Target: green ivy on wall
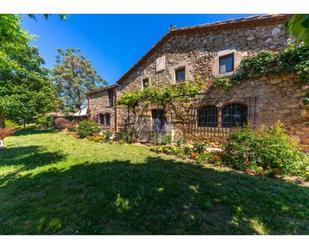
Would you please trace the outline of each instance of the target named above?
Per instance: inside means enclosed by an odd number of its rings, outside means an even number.
[[[308,82],[309,80],[309,45],[305,45],[303,44],[299,45],[290,45],[287,49],[277,53],[270,51],[264,51],[257,53],[258,54],[243,59],[238,69],[232,76],[228,77],[215,77],[213,81],[213,85],[223,89],[228,90],[234,85],[240,84],[242,81],[247,80],[253,77],[271,75],[283,73],[292,73],[296,75],[301,83]]]

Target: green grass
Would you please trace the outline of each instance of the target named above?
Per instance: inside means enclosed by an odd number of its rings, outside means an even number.
[[[0,151],[0,234],[309,234],[309,188],[269,178],[246,175],[235,172],[203,167],[179,161],[150,152],[148,148],[136,145],[98,144],[89,141],[72,138],[61,133],[51,132],[30,132],[17,134],[6,140],[7,149]]]

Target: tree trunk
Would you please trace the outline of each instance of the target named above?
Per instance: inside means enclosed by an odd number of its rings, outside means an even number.
[[[0,112],[0,128],[5,128],[5,117],[3,112]]]

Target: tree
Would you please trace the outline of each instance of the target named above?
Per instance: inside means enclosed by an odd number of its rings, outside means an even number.
[[[295,37],[298,41],[302,41],[306,43],[307,44],[309,44],[309,14],[293,14],[295,15],[291,15],[286,25],[286,31]]]
[[[86,92],[94,89],[107,83],[100,77],[92,66],[90,61],[89,61],[79,52],[81,51],[71,48],[63,50],[58,48],[58,54],[56,57],[56,64],[52,70],[53,78],[55,84],[60,98],[62,101],[62,105],[61,109],[64,111],[73,111],[80,110],[85,102],[86,98]]]
[[[25,122],[29,121],[38,115],[52,110],[56,103],[56,95],[55,89],[50,79],[49,74],[47,69],[42,67],[44,61],[38,52],[38,49],[29,45],[32,38],[30,34],[21,28],[19,15],[0,15],[0,127],[5,127],[5,118],[9,118],[15,120],[22,120]]]
[[[62,20],[66,21],[68,19],[68,15],[66,14],[58,14],[59,18]],[[37,19],[35,14],[28,14],[28,16],[32,19],[36,21]],[[49,18],[50,14],[43,14],[44,18],[47,19]]]

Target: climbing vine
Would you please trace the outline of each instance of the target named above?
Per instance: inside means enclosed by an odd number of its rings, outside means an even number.
[[[137,107],[141,103],[149,104],[154,103],[158,103],[165,107],[169,103],[173,101],[186,101],[190,98],[197,96],[201,92],[203,83],[198,80],[192,82],[185,82],[175,85],[169,85],[165,87],[148,87],[143,90],[138,90],[134,91],[126,92],[122,95],[118,102],[119,105],[122,105],[133,109]]]
[[[305,45],[303,44],[299,45],[295,45],[290,45],[287,49],[277,53],[270,51],[264,51],[257,53],[258,54],[243,59],[238,70],[230,77],[215,77],[213,81],[214,86],[228,90],[234,85],[239,84],[243,81],[253,77],[271,75],[269,74],[291,73],[295,74],[298,78],[300,83],[309,82],[309,45]]]

